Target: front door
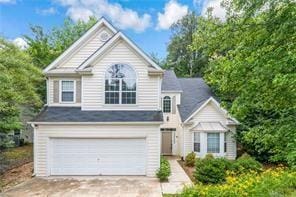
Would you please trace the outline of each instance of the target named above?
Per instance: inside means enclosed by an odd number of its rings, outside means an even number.
[[[164,131],[162,133],[162,149],[161,151],[162,155],[172,155],[172,132]]]

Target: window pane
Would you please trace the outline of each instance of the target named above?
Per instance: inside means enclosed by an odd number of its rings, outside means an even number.
[[[200,152],[200,143],[194,143],[194,152]]]
[[[122,104],[136,104],[136,92],[122,92]]]
[[[224,133],[224,152],[227,152],[227,133]]]
[[[210,153],[219,153],[220,151],[220,133],[208,133],[207,136],[207,152]]]
[[[73,91],[74,89],[74,82],[72,81],[62,81],[62,91]]]
[[[105,103],[108,104],[119,104],[119,92],[105,92]]]
[[[166,113],[170,113],[171,111],[171,98],[167,96],[166,95],[163,99],[163,112]]]
[[[62,101],[65,102],[73,102],[74,100],[74,93],[72,92],[62,92]]]
[[[107,71],[105,75],[106,78],[136,78],[136,75],[134,71],[130,66],[122,64],[114,64],[116,65],[112,65]]]
[[[105,91],[119,91],[119,89],[120,83],[118,79],[106,79],[105,82]]]
[[[136,80],[134,79],[123,79],[122,82],[122,90],[125,91],[135,91],[136,89]]]
[[[199,132],[195,132],[194,135],[194,152],[200,152],[200,133]]]

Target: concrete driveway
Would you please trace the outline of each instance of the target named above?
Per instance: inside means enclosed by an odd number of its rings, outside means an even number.
[[[139,177],[77,177],[73,178],[73,177],[54,178],[34,178],[21,184],[16,186],[5,192],[1,195],[8,196],[75,196],[100,196],[105,197],[112,196],[119,196],[134,197],[138,196],[145,197],[157,197],[162,196],[161,188],[158,179],[155,178]]]

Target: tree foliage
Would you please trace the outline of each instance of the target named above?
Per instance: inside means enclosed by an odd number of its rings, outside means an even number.
[[[239,136],[240,140],[250,153],[256,156],[258,159],[277,162],[287,162],[295,166],[296,156],[296,127],[295,123],[296,111],[296,10],[296,3],[292,1],[270,0],[251,1],[239,0],[233,0],[225,4],[228,11],[228,16],[225,23],[213,17],[210,11],[207,17],[201,17],[198,21],[199,26],[194,36],[194,40],[192,44],[192,50],[201,51],[205,57],[208,57],[208,64],[205,76],[206,80],[214,89],[230,112],[242,122],[242,132]]]
[[[39,96],[36,92],[36,87],[38,83],[42,80],[41,73],[40,69],[36,68],[32,63],[32,59],[26,53],[10,43],[1,38],[0,41],[0,85],[0,133],[6,133],[11,131],[17,129],[21,128],[20,112],[20,108],[22,105],[35,106],[41,106],[41,101]]]
[[[35,66],[39,68],[43,69],[47,66],[53,61],[62,53],[74,42],[78,39],[91,27],[96,23],[96,19],[92,17],[87,22],[79,21],[75,23],[69,19],[66,19],[61,27],[55,27],[49,32],[47,34],[41,26],[31,26],[31,29],[33,36],[25,36],[25,38],[29,46],[29,47],[26,51],[32,59]],[[44,103],[46,99],[46,85],[44,80],[38,87],[38,92],[41,96]]]
[[[31,26],[31,29],[33,36],[25,36],[25,38],[28,43],[29,47],[27,51],[33,59],[33,63],[38,67],[43,69],[47,66],[56,58],[69,47],[72,43],[78,39],[91,27],[96,23],[96,19],[92,17],[87,22],[79,21],[75,23],[71,20],[69,18],[65,20],[63,25],[60,27],[56,27],[50,30],[47,34],[41,26]]]
[[[172,25],[171,29],[173,34],[170,41],[167,50],[168,52],[167,61],[163,68],[173,68],[178,76],[193,77],[202,75],[205,62],[206,58],[197,50],[191,50],[190,46],[193,41],[193,36],[198,27],[197,18],[194,12],[190,12],[179,21]]]

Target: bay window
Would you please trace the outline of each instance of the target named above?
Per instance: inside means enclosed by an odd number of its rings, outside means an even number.
[[[207,133],[207,153],[220,153],[220,133]]]
[[[200,133],[198,132],[194,132],[194,152],[200,152]]]

